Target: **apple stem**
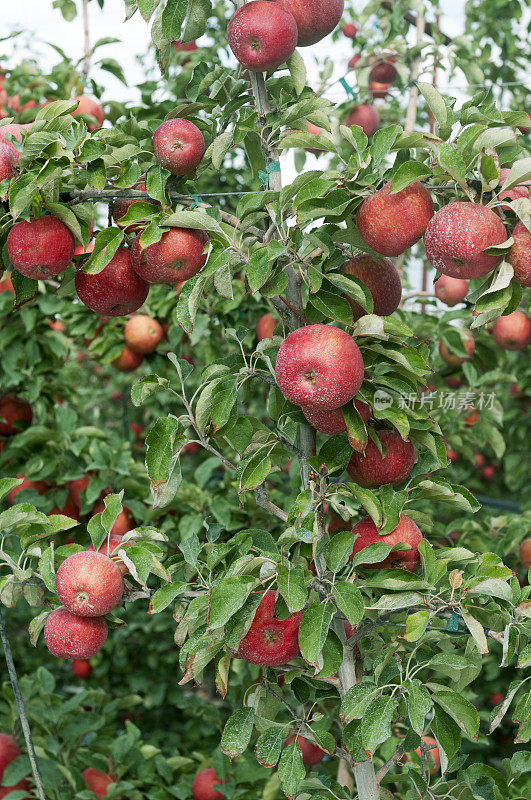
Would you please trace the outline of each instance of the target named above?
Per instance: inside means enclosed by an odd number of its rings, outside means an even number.
[[[2,608],[0,607],[0,637],[4,651],[5,660],[17,707],[32,770],[39,800],[46,800],[43,785],[38,766],[31,732],[17,675],[5,624]]]

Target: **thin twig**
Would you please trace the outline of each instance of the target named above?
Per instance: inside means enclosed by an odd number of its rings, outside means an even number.
[[[391,757],[378,771],[376,775],[377,782],[380,783],[390,769],[399,761],[402,756],[404,752],[404,748],[403,744],[399,744],[393,755]]]
[[[39,800],[46,800],[43,785],[38,766],[31,732],[17,675],[5,624],[2,607],[0,605],[0,636],[2,643],[8,672],[13,690],[30,762],[35,782]]]

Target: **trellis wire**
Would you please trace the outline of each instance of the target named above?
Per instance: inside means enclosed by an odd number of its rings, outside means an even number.
[[[125,200],[152,200],[152,198],[145,192],[135,190],[123,193],[115,189],[107,189],[100,192],[93,192],[82,190],[65,191],[60,193],[60,198],[65,201],[72,201],[77,200],[80,202],[93,200],[104,203],[112,202],[116,199]],[[200,194],[200,198],[215,197],[222,197],[241,196],[262,194],[264,190],[251,190],[245,191]],[[424,184],[429,191],[454,191],[456,187],[452,184],[431,186]],[[169,197],[173,200],[193,200],[193,196],[182,194],[175,194],[170,192]],[[520,187],[529,187],[528,183],[517,184],[508,191]],[[499,191],[506,191],[500,187]]]
[[[20,720],[26,744],[28,754],[35,782],[39,800],[46,800],[46,798],[37,762],[32,736],[16,671],[4,619],[2,608],[0,603],[0,638],[2,642],[8,673],[13,690]]]

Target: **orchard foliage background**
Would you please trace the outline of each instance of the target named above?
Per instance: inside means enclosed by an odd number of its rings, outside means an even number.
[[[6,136],[20,155],[13,176],[0,182],[0,262],[13,282],[0,284],[0,393],[22,397],[32,406],[31,425],[0,437],[1,503],[0,597],[47,799],[95,798],[81,775],[89,766],[112,775],[106,798],[189,799],[195,774],[213,765],[226,798],[419,798],[522,798],[529,790],[531,726],[529,584],[520,545],[531,536],[529,465],[531,374],[528,349],[508,351],[491,335],[493,321],[519,308],[529,314],[529,290],[513,279],[511,231],[519,220],[529,227],[529,198],[497,200],[502,168],[507,191],[530,180],[524,4],[502,0],[467,3],[464,35],[449,41],[433,3],[346,3],[342,24],[355,22],[355,67],[323,55],[344,39],[340,24],[322,46],[299,50],[264,82],[239,67],[227,44],[227,24],[240,2],[126,0],[126,17],[141,13],[152,41],[136,102],[123,103],[103,93],[102,70],[126,80],[103,40],[76,61],[60,50],[55,67],[45,74],[29,52],[8,61],[1,57],[0,124],[31,123],[19,141]],[[495,207],[508,230],[501,264],[483,278],[471,280],[466,300],[450,309],[436,299],[422,240],[397,259],[404,288],[400,308],[390,317],[377,316],[367,286],[340,270],[345,261],[369,249],[355,225],[362,200],[388,181],[399,191],[420,179],[430,191],[437,209],[457,199]],[[100,273],[116,252],[142,232],[142,245],[156,243],[171,226],[208,231],[208,261],[202,271],[178,288],[153,284],[141,312],[160,321],[165,336],[132,374],[117,371],[127,318],[101,318],[76,299],[75,270]],[[131,533],[123,558],[129,569],[123,604],[108,615],[109,637],[85,680],[48,653],[41,633],[50,610],[58,606],[54,574],[65,557],[105,541],[124,505]],[[317,433],[276,387],[274,366],[279,345],[294,327],[319,323],[339,326],[354,336],[363,356],[366,375],[357,398],[371,406],[367,424],[351,404],[344,410],[347,431],[333,437]],[[13,224],[46,211],[64,221],[79,245],[71,266],[53,280],[35,282],[12,270],[5,241]],[[301,611],[300,655],[287,665],[267,669],[235,657],[265,588],[278,591],[281,618]],[[393,428],[416,445],[417,461],[405,484],[363,489],[344,472],[348,460],[381,427]],[[379,542],[352,561],[353,525],[368,514],[384,535],[395,529],[403,510],[422,530],[419,570],[360,568],[388,557],[391,547]],[[153,154],[153,133],[164,119],[192,119],[205,137],[206,153],[195,173],[177,178],[162,168]],[[383,100],[368,92],[371,58],[393,53],[398,75]],[[13,690],[5,674],[0,709],[0,730],[23,742]],[[381,125],[371,138],[345,120],[360,100],[378,108]],[[91,117],[71,116],[82,92],[102,102],[107,122],[99,129]],[[282,746],[289,734],[301,734],[327,754],[309,770],[296,743]],[[435,737],[442,769],[433,771],[415,752],[425,735]],[[439,343],[465,358],[463,328],[476,339],[473,357],[454,366],[441,358]],[[14,786],[31,773],[26,754],[5,769],[2,786]],[[83,3],[56,0],[49,8],[79,26]],[[258,341],[256,324],[269,312],[279,321],[274,336]],[[115,199],[140,199],[117,221],[110,212]],[[470,84],[463,103],[435,85]],[[39,796],[31,778],[11,799]],[[78,503],[73,502],[71,483],[85,477]],[[365,314],[356,320],[347,297],[361,305]],[[198,49],[174,48],[177,41],[198,41]]]

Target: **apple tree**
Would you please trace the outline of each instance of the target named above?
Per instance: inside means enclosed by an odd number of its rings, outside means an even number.
[[[320,92],[309,87],[303,49],[337,29],[345,4],[288,0],[128,2],[127,15],[139,13],[150,23],[165,99],[152,102],[156,81],[145,81],[138,106],[110,104],[112,127],[102,126],[99,102],[79,100],[74,68],[68,97],[61,96],[53,72],[33,85],[24,69],[6,79],[10,112],[0,129],[2,263],[11,271],[0,299],[6,353],[0,368],[6,389],[0,401],[4,497],[1,600],[10,607],[22,596],[36,611],[30,636],[60,658],[90,659],[120,630],[124,601],[148,615],[140,647],[149,648],[150,630],[171,611],[180,687],[215,684],[224,724],[214,766],[200,771],[191,786],[195,800],[205,800],[207,788],[236,799],[250,795],[239,766],[253,747],[264,797],[327,798],[520,797],[529,763],[524,750],[494,766],[477,763],[487,732],[497,730],[512,704],[517,744],[529,741],[529,588],[503,560],[530,537],[529,513],[517,522],[517,542],[511,541],[514,518],[490,518],[467,485],[452,479],[452,445],[471,459],[478,435],[500,460],[505,450],[501,400],[459,418],[425,399],[450,378],[466,381],[472,394],[525,379],[524,349],[529,343],[529,166],[526,112],[496,103],[493,90],[483,86],[461,105],[422,78],[424,59],[439,61],[441,46],[449,47],[451,67],[473,77],[474,49],[447,41],[416,5],[369,3],[360,18],[366,50],[342,84],[346,100],[336,107],[326,96],[334,65],[322,63]],[[467,305],[450,312],[407,285],[417,263],[434,266],[438,278],[465,281]],[[477,686],[492,662],[513,674],[489,719],[476,708]],[[107,776],[108,797],[156,786],[155,769],[173,780],[171,760],[142,774],[132,754],[131,782]],[[515,430],[513,487],[526,484],[522,440]],[[145,413],[134,424],[147,426],[143,469],[129,415]],[[111,379],[95,358],[124,372],[142,369],[140,379]],[[137,728],[127,721],[124,736],[139,753]],[[216,46],[186,49],[207,31]],[[289,183],[283,176],[292,155],[299,174]],[[120,769],[121,745],[107,745],[115,767]],[[51,706],[57,703],[49,677],[41,674]],[[457,518],[465,521],[457,543],[450,534]],[[152,797],[189,797],[189,781],[184,790]],[[490,547],[488,526],[505,536]],[[407,110],[394,88],[409,89]],[[407,43],[412,16],[417,45]],[[352,103],[353,92],[371,102]],[[306,154],[319,155],[309,170]],[[69,783],[78,790],[79,769]]]

